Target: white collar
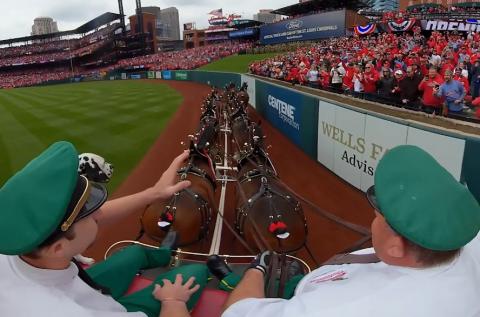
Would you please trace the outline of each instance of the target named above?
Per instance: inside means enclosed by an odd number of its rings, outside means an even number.
[[[24,261],[18,256],[10,256],[9,261],[14,271],[27,280],[46,286],[57,286],[67,284],[71,282],[78,274],[78,269],[75,264],[71,263],[68,268],[61,270],[57,270],[43,269],[37,268],[29,264]]]

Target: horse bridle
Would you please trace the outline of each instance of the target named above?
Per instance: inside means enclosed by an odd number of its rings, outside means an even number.
[[[192,199],[194,200],[199,207],[197,209],[201,217],[201,225],[197,242],[201,240],[208,234],[212,211],[207,200],[199,194],[194,192],[189,188],[181,190],[184,192]],[[189,160],[188,164],[177,171],[177,175],[179,175],[181,180],[185,180],[188,174],[198,177],[206,179],[214,191],[217,185],[209,173],[193,164],[193,156]],[[165,222],[172,223],[175,221],[176,213],[176,204],[181,192],[180,192],[173,195],[168,205],[166,206],[164,211],[161,215],[160,220]],[[195,153],[192,155],[199,156],[205,159],[201,153]],[[169,226],[165,227],[165,231],[169,230]]]
[[[202,178],[206,179],[213,189],[215,190],[217,186],[216,182],[208,172],[194,165],[190,162],[186,166],[181,168],[177,171],[177,175],[179,175],[183,180],[187,174],[193,175]]]
[[[259,199],[264,197],[268,199],[269,210],[270,212],[269,218],[270,220],[270,224],[276,223],[282,221],[282,215],[277,211],[279,210],[275,205],[273,198],[275,196],[279,197],[284,200],[292,207],[294,212],[300,213],[301,209],[299,202],[294,199],[290,196],[278,191],[268,184],[268,180],[264,173],[260,175],[254,177],[256,178],[261,177],[261,183],[259,191],[249,198],[247,200],[241,207],[237,209],[236,227],[240,234],[244,235],[244,226],[250,210],[255,204]],[[307,230],[306,224],[304,229]]]
[[[212,211],[207,201],[200,195],[194,192],[188,188],[181,190],[189,195],[197,204],[199,206],[197,210],[200,214],[201,218],[201,223],[200,232],[197,241],[201,240],[208,235],[211,218]],[[169,203],[165,208],[165,209],[161,216],[161,221],[167,221],[171,223],[175,222],[176,212],[176,204],[177,200],[180,195],[180,192],[174,194]],[[168,231],[170,227],[166,227],[164,231]]]
[[[249,220],[254,232],[253,238],[258,250],[262,252],[266,250],[270,250],[271,262],[266,273],[266,297],[282,297],[286,283],[287,273],[287,261],[286,254],[278,254],[273,252],[273,248],[263,236],[257,224],[253,221],[251,217],[244,217],[244,221]],[[243,238],[243,234],[239,235],[232,227],[228,226],[237,239],[250,250],[251,249]],[[237,187],[244,200],[248,205],[248,200],[241,186],[241,182],[237,180]],[[279,279],[278,289],[276,292],[277,279],[277,275]],[[223,217],[222,218],[225,224],[228,224]],[[253,200],[249,203],[253,205]]]

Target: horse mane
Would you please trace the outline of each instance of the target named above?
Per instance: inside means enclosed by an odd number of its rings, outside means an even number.
[[[201,114],[200,119],[200,121],[204,121],[205,118],[212,117],[216,117],[216,112],[215,114],[214,107],[212,106],[208,106],[210,107],[206,107],[205,111]]]
[[[261,121],[257,122],[259,123],[253,123],[251,124],[253,139],[254,139],[254,143],[263,149],[264,147],[264,141],[265,135],[261,126]]]
[[[235,112],[231,115],[230,119],[233,121],[237,118],[241,116],[247,117],[248,120],[247,114],[245,110],[242,106],[239,106]]]
[[[206,120],[205,125],[203,125],[202,130],[198,138],[198,143],[197,141],[196,147],[199,151],[203,151],[204,150],[210,145],[211,145],[214,139],[216,132],[216,119],[213,117],[207,116],[204,118],[210,118],[214,119],[214,122]]]
[[[261,147],[257,144],[254,144],[252,151],[251,151],[238,160],[238,168],[239,170],[248,162],[252,163],[257,169],[266,174],[272,174],[272,171],[276,176],[276,171],[266,151]]]

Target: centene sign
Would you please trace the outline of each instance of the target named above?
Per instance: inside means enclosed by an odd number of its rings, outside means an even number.
[[[272,95],[268,95],[268,102],[269,106],[277,110],[280,118],[288,124],[297,130],[299,130],[299,125],[295,120],[295,112],[296,108],[288,103],[276,98]]]
[[[471,23],[467,22],[449,21],[427,20],[422,20],[422,29],[430,31],[450,31],[473,32],[480,32],[480,24]]]

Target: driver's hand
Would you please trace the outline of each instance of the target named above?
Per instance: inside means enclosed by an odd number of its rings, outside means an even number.
[[[174,283],[170,282],[170,280],[164,279],[163,282],[163,287],[156,283],[153,293],[154,298],[161,302],[170,301],[174,301],[186,303],[189,300],[190,296],[194,293],[200,288],[200,284],[193,286],[195,281],[194,277],[190,277],[184,285],[183,282],[183,278],[181,274],[177,274]]]
[[[184,152],[175,158],[167,169],[162,175],[160,179],[156,183],[156,184],[149,189],[154,197],[162,200],[170,198],[173,194],[182,190],[190,186],[191,182],[186,180],[184,181],[177,181],[177,170],[180,169],[189,156],[189,151],[185,150]]]
[[[259,270],[265,275],[266,275],[267,269],[271,261],[271,257],[274,253],[271,251],[264,251],[264,252],[257,255],[252,261],[249,266],[249,269],[255,269]]]

